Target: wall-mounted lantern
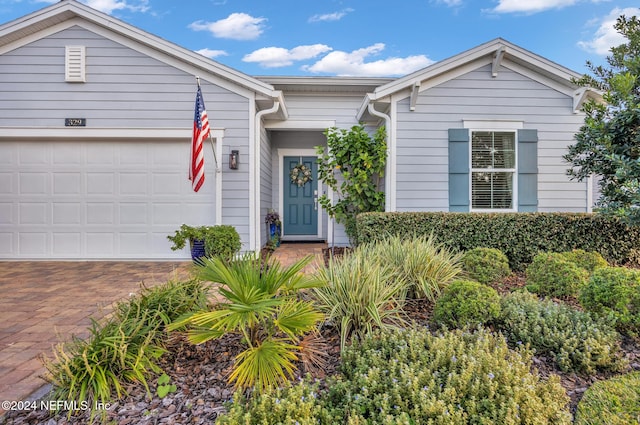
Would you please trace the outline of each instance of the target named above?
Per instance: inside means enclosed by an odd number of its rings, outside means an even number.
[[[238,169],[239,155],[239,150],[232,150],[230,154],[229,155],[229,169],[236,170]]]

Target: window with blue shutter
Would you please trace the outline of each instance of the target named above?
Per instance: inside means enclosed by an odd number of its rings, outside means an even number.
[[[478,211],[513,211],[530,212],[537,211],[537,130],[526,129],[499,131],[486,130],[476,131],[465,129],[449,129],[449,210],[455,212]]]

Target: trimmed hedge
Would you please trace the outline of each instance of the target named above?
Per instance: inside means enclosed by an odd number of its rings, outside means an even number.
[[[363,213],[357,217],[358,240],[362,243],[376,241],[388,235],[414,235],[433,234],[437,241],[456,251],[467,251],[477,247],[486,247],[497,248],[506,254],[513,270],[523,270],[538,252],[546,251],[561,252],[577,249],[600,252],[605,259],[614,264],[636,262],[640,256],[640,226],[630,227],[615,218],[597,214],[577,213],[462,213],[440,212],[403,212],[399,213]]]

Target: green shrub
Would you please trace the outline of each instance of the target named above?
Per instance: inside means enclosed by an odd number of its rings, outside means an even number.
[[[425,330],[410,330],[377,332],[363,341],[348,348],[342,358],[341,375],[328,381],[329,392],[325,404],[334,417],[345,418],[339,423],[352,424],[435,424],[447,425],[478,424],[570,424],[571,416],[567,408],[568,398],[555,375],[545,382],[531,372],[531,353],[522,348],[517,351],[510,350],[503,338],[481,329],[474,333],[458,331],[433,336]]]
[[[640,371],[615,377],[605,381],[599,381],[595,383],[586,391],[577,408],[575,425],[637,425],[640,420]]]
[[[451,327],[462,327],[466,325],[476,326],[484,324],[497,318],[500,313],[500,297],[495,289],[477,282],[471,281],[454,281],[445,288],[441,296],[437,299],[434,310],[434,319],[439,323]]]
[[[557,253],[539,253],[534,259],[532,263],[526,268],[526,280],[528,289],[541,295],[561,298],[574,297],[577,295],[579,288],[585,284],[588,277],[588,272],[584,269],[565,259],[564,255]]]
[[[609,266],[607,262],[598,252],[592,251],[588,252],[580,249],[574,249],[574,250],[560,253],[568,261],[573,263],[577,266],[586,270],[590,273],[593,273],[596,269]]]
[[[339,419],[334,420],[330,418],[319,397],[318,384],[311,384],[305,380],[295,385],[272,389],[254,393],[247,399],[240,390],[234,394],[233,400],[227,408],[229,412],[218,417],[216,425],[251,425],[282,424],[315,425],[320,423],[329,425],[340,423]]]
[[[582,306],[588,310],[606,316],[611,316],[615,319],[617,328],[633,336],[638,336],[640,332],[640,271],[621,267],[606,267],[595,270],[587,283],[580,291],[579,300]]]
[[[506,277],[511,274],[508,259],[500,250],[494,248],[478,247],[464,253],[461,259],[463,269],[468,275],[472,279],[484,284],[490,284]]]
[[[393,271],[390,265],[381,263],[362,249],[357,249],[343,257],[331,259],[328,265],[317,270],[317,278],[325,284],[313,290],[312,294],[318,309],[325,314],[326,320],[333,323],[340,331],[342,350],[346,347],[348,340],[354,337],[361,339],[375,328],[393,327],[406,324],[401,314],[403,314],[404,296],[407,290],[407,283],[400,279],[392,279]]]
[[[394,213],[370,213],[358,214],[357,225],[360,243],[367,243],[383,239],[391,235],[433,235],[436,241],[457,252],[463,252],[478,247],[490,247],[499,249],[508,257],[512,270],[523,270],[538,252],[562,252],[577,249],[600,252],[606,260],[614,264],[621,264],[638,260],[638,247],[640,247],[640,226],[628,226],[615,218],[596,214],[574,213],[464,213],[442,212],[398,212]]]
[[[172,280],[158,286],[148,287],[143,286],[138,294],[124,303],[120,303],[115,306],[114,313],[118,320],[123,321],[136,318],[140,316],[139,310],[151,313],[147,318],[149,325],[155,325],[164,327],[182,315],[207,308],[209,304],[208,297],[209,285],[196,277],[186,281]]]
[[[374,258],[379,262],[390,266],[392,272],[388,279],[405,281],[411,295],[416,297],[425,298],[433,303],[443,287],[462,273],[462,269],[459,263],[460,255],[451,252],[440,244],[436,243],[433,237],[421,236],[404,239],[399,236],[393,236],[376,243],[361,245],[357,249],[364,251],[363,255]]]
[[[591,373],[597,370],[620,370],[624,364],[621,358],[619,348],[619,335],[608,323],[601,319],[595,320],[588,314],[548,300],[539,300],[535,295],[525,292],[515,292],[503,297],[501,305],[502,312],[497,327],[507,335],[510,341],[529,344],[539,353],[552,356],[560,369],[564,371],[576,371]]]
[[[186,245],[187,241],[204,240],[205,256],[207,257],[220,256],[226,259],[230,259],[238,253],[241,247],[240,237],[234,226],[226,225],[204,226],[190,226],[183,223],[179,230],[175,231],[174,235],[167,236],[167,239],[172,243],[171,250],[183,249]]]
[[[126,387],[130,382],[140,382],[149,390],[146,379],[151,372],[156,373],[160,371],[157,360],[164,350],[161,346],[162,332],[170,321],[184,313],[197,310],[207,305],[208,286],[195,278],[188,281],[170,281],[154,287],[143,287],[136,296],[116,304],[110,318],[100,321],[92,320],[89,338],[83,339],[74,337],[70,342],[56,345],[51,359],[45,357],[44,362],[48,374],[46,379],[53,385],[52,398],[80,403],[87,400],[92,407],[96,401],[104,403],[110,402],[127,394]]]
[[[80,403],[87,402],[89,406],[94,406],[96,402],[104,403],[112,403],[114,398],[119,399],[127,394],[127,385],[133,382],[142,383],[150,394],[146,379],[150,373],[157,373],[161,371],[156,361],[165,351],[154,343],[157,326],[147,324],[157,317],[153,312],[134,309],[137,314],[128,314],[129,319],[122,321],[114,318],[102,323],[93,320],[89,338],[85,339],[74,337],[70,342],[56,345],[52,359],[44,358],[44,365],[48,372],[45,378],[52,386],[51,399]]]

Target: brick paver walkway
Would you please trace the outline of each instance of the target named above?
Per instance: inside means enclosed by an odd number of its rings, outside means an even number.
[[[90,317],[99,318],[109,313],[113,303],[137,292],[142,282],[149,286],[162,283],[172,278],[188,276],[192,262],[121,262],[101,261],[83,262],[43,261],[0,262],[0,401],[22,401],[43,387],[45,383],[40,377],[45,371],[39,358],[43,353],[50,356],[52,346],[58,342],[70,340],[71,335],[83,337],[88,336],[87,328],[90,324]],[[284,267],[309,254],[317,258],[305,268],[305,272],[311,272],[322,259],[322,250],[327,244],[315,243],[284,243],[272,254]],[[4,411],[0,407],[0,416]]]

